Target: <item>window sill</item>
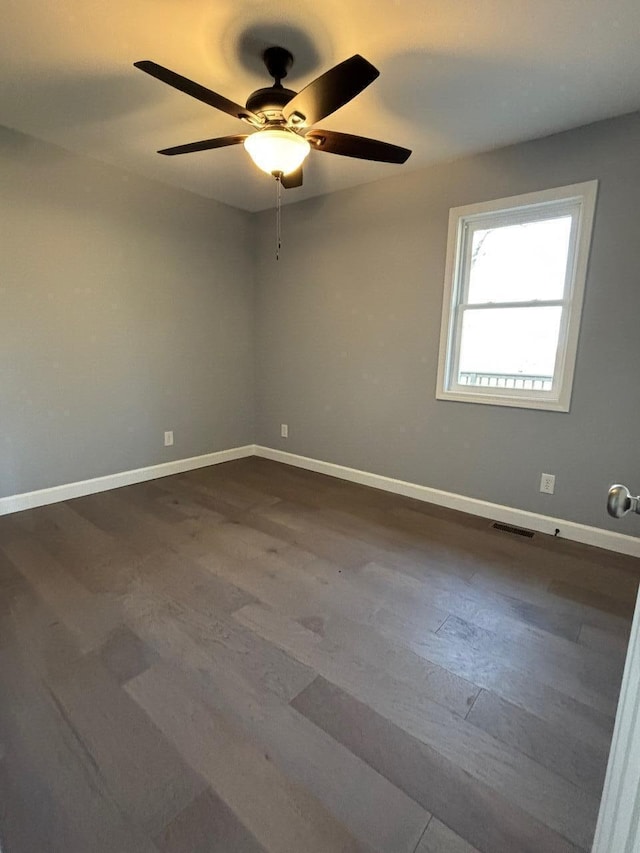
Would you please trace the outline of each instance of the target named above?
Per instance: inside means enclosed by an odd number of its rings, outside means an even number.
[[[458,402],[475,403],[488,405],[560,412],[569,412],[569,401],[556,398],[533,397],[524,395],[515,396],[477,393],[464,391],[439,390],[436,393],[436,399]]]

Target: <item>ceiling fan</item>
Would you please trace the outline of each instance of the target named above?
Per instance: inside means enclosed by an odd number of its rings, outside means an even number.
[[[364,137],[314,128],[315,124],[354,98],[379,76],[379,71],[358,53],[321,75],[299,92],[283,87],[282,83],[293,63],[293,55],[285,48],[274,46],[264,50],[263,61],[274,82],[272,86],[259,89],[250,94],[244,107],[150,60],[136,61],[134,66],[165,83],[213,107],[242,120],[254,128],[254,132],[203,140],[160,150],[158,153],[170,156],[214,149],[242,143],[255,163],[264,171],[275,176],[285,188],[300,187],[303,181],[302,164],[311,149],[360,159],[400,164],[407,160],[412,151],[402,147]]]

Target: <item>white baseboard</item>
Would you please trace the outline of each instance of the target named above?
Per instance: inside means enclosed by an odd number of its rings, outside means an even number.
[[[255,454],[265,458],[379,489],[475,515],[553,535],[556,529],[560,529],[560,537],[640,558],[640,538],[607,530],[547,516],[396,479],[258,445],[255,449]]]
[[[0,515],[16,512],[116,488],[159,478],[254,455],[255,445],[247,445],[193,457],[167,462],[132,470],[38,490],[26,493],[0,498]]]
[[[0,515],[3,515],[74,498],[254,455],[379,489],[475,515],[553,535],[557,527],[564,538],[640,558],[640,538],[534,513],[380,475],[271,448],[251,444],[243,446],[100,477],[6,497],[0,499]]]

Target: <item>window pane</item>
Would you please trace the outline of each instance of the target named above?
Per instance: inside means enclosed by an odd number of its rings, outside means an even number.
[[[551,390],[558,343],[562,307],[465,309],[462,325],[458,382],[464,385],[533,390]]]
[[[572,218],[569,214],[557,218],[475,230],[473,234],[469,279],[468,303],[476,303],[563,299]]]

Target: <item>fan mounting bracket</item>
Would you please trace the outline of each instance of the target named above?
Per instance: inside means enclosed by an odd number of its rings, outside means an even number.
[[[277,86],[287,76],[288,72],[293,64],[294,58],[290,51],[285,48],[278,46],[273,46],[264,50],[262,57],[269,74],[269,75],[275,79]]]

